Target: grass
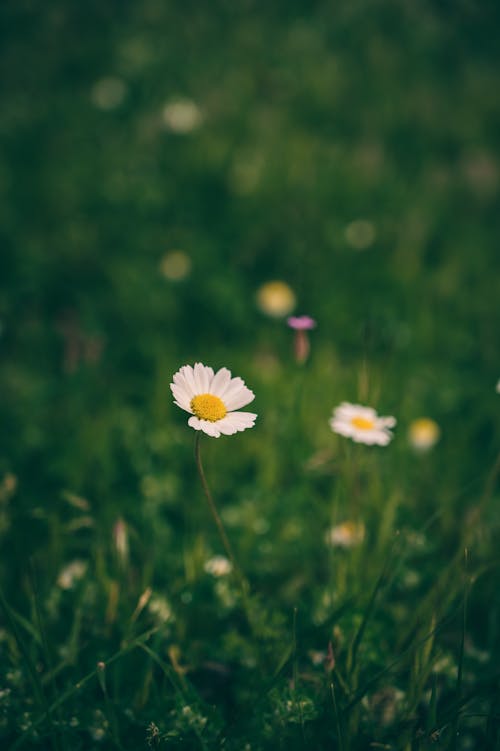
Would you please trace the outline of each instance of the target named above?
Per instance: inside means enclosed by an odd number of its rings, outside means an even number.
[[[499,514],[498,341],[497,291],[499,66],[497,5],[373,2],[256,3],[88,2],[84,7],[60,0],[43,9],[27,2],[4,2],[0,10],[2,54],[0,197],[0,387],[1,399],[0,470],[0,741],[5,749],[169,749],[403,751],[500,749],[498,551]],[[255,393],[256,426],[239,435],[199,441],[206,479],[243,578],[218,573],[213,558],[226,552],[205,499],[193,452],[195,435],[172,400],[168,384],[179,366],[197,361],[231,368]],[[327,419],[343,399],[370,405],[398,419],[394,440],[385,448],[357,445],[331,432]],[[256,306],[256,291],[272,278],[287,281],[297,297],[295,312],[314,316],[310,357],[303,366],[294,361],[292,331]],[[410,423],[425,415],[437,421],[442,437],[429,452],[416,452],[407,440]],[[350,547],[327,544],[331,528],[346,522],[365,533]],[[181,133],[164,107],[187,98],[194,128]],[[172,270],[172,252],[181,250],[181,273]]]

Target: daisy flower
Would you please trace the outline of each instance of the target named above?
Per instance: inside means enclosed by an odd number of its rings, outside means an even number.
[[[375,444],[384,446],[388,444],[393,436],[389,429],[395,426],[396,420],[393,416],[379,417],[376,411],[372,408],[346,402],[342,402],[334,411],[329,423],[332,431],[349,438],[356,442],[371,445]]]
[[[254,393],[246,387],[244,382],[240,377],[232,378],[231,373],[227,368],[221,368],[214,374],[214,369],[197,362],[194,366],[184,365],[173,377],[173,381],[170,385],[175,404],[192,415],[187,423],[196,430],[200,430],[212,437],[218,437],[222,434],[230,435],[254,426],[257,415],[253,413],[235,411],[251,402],[254,398]]]
[[[325,538],[327,544],[333,547],[349,548],[357,545],[363,542],[365,535],[365,526],[362,522],[346,521],[338,525],[330,528],[327,532]]]

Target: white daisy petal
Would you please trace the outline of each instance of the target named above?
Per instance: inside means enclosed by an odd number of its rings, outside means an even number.
[[[235,429],[235,432],[242,431],[253,426],[257,417],[257,414],[244,412],[231,412],[222,420],[217,423],[223,433],[228,425],[231,429]]]
[[[186,392],[182,387],[175,384],[170,384],[170,387],[175,399],[177,404],[183,409],[191,413],[192,411],[190,405],[191,400]]]
[[[220,398],[226,403],[226,400],[231,399],[235,394],[239,393],[240,390],[245,387],[244,381],[238,377],[236,378],[232,378],[228,385],[226,387],[224,391],[220,394]]]
[[[191,393],[191,389],[183,373],[182,374],[180,371],[173,375],[173,384],[179,387],[184,390],[187,395],[192,398],[193,394]]]
[[[215,375],[211,382],[210,387],[209,393],[213,394],[220,397],[226,389],[231,379],[231,372],[226,368],[220,368]]]
[[[211,437],[216,437],[214,438],[220,437],[221,434],[218,425],[220,421],[216,422],[212,422],[207,420],[200,420],[201,430]]]
[[[195,416],[191,416],[188,421],[188,425],[196,430],[202,430],[201,421],[198,417]]]
[[[201,363],[196,363],[194,367],[194,377],[196,382],[199,389],[199,393],[207,393],[209,388],[210,383],[214,375],[213,369],[211,367],[205,366]]]
[[[192,366],[186,365],[179,371],[184,378],[191,396],[193,396],[199,393],[194,377],[194,372]]]
[[[246,387],[244,386],[236,393],[228,397],[226,394],[224,400],[227,410],[230,411],[235,410],[247,405],[254,400],[255,396],[253,392]]]

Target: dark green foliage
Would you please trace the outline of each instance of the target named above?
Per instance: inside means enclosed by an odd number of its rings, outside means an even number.
[[[6,0],[0,4],[0,533],[0,747],[13,750],[192,749],[239,751],[498,749],[500,708],[499,493],[498,284],[500,83],[499,5],[492,2],[293,1],[262,4],[253,0],[102,2]],[[224,552],[205,503],[193,456],[194,434],[172,400],[168,384],[179,366],[197,361],[229,368],[255,391],[256,427],[240,435],[201,442],[207,478],[251,593],[245,599],[235,577],[207,572],[207,561]],[[394,441],[386,448],[357,446],[329,431],[330,410],[343,400],[364,403],[398,419]],[[293,331],[259,311],[255,298],[261,283],[284,279],[297,295],[296,312],[315,316],[311,357],[302,368],[293,361]],[[410,423],[430,415],[441,427],[441,440],[429,453],[413,452],[406,437]],[[348,549],[325,543],[331,527],[346,521],[364,524],[364,539]],[[181,250],[188,265],[177,279],[170,252]],[[181,100],[181,127],[166,106]]]

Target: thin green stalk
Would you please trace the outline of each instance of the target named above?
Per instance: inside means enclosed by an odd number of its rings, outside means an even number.
[[[334,684],[333,679],[330,684],[330,688],[332,699],[336,724],[337,732],[337,738],[339,746],[339,751],[344,751],[344,743],[342,730],[338,708],[337,704]]]
[[[195,439],[195,458],[198,471],[204,492],[209,508],[218,530],[222,542],[227,555],[233,565],[234,570],[240,571],[219,514],[216,507],[208,485],[201,460],[200,445],[200,433],[198,432]]]
[[[105,672],[106,670],[106,664],[100,661],[97,665],[97,678],[105,699],[105,708],[111,734],[111,738],[114,744],[119,751],[123,751],[123,747],[120,740],[119,733],[119,726],[114,706],[108,692]]]
[[[464,591],[462,611],[462,627],[458,661],[456,691],[457,704],[461,704],[462,696],[463,664],[465,647],[465,639],[467,620],[468,587],[469,583],[467,578],[468,556],[468,550],[465,549],[464,554],[465,574],[466,578],[465,582]],[[458,710],[452,725],[452,736],[450,745],[450,749],[455,749],[457,744],[459,715]]]
[[[200,449],[200,433],[198,432],[195,439],[195,458],[198,471],[207,503],[212,516],[216,525],[225,551],[232,565],[234,574],[241,588],[244,606],[251,626],[251,619],[249,618],[248,597],[248,593],[249,585],[238,564],[225,530],[208,485],[202,463]]]
[[[46,664],[50,678],[50,682],[52,695],[50,701],[54,701],[59,692],[55,677],[54,669],[48,641],[44,626],[40,604],[40,599],[34,564],[32,559],[29,560],[29,577],[30,577],[37,624]],[[57,736],[56,740],[58,748],[61,744],[65,748],[64,739]],[[57,710],[56,717],[59,723],[61,719],[59,712]]]

